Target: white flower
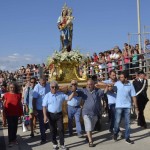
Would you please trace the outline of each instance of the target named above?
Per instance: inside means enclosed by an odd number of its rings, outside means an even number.
[[[86,58],[82,56],[84,55],[80,54],[81,53],[77,50],[73,50],[70,52],[66,52],[68,51],[63,52],[59,52],[55,51],[53,55],[51,56],[53,57],[48,57],[47,62],[48,66],[49,65],[53,63],[56,64],[54,63],[59,63],[65,61],[72,62],[73,61],[78,63],[84,60]]]

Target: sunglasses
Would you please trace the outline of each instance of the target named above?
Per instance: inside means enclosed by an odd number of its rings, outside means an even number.
[[[77,84],[76,83],[72,83],[71,86],[76,86]]]
[[[51,86],[52,89],[57,89],[57,86]]]

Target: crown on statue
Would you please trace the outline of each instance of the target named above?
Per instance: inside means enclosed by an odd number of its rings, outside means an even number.
[[[63,7],[62,6],[62,11],[67,10],[68,10],[68,7],[66,3],[65,3]]]

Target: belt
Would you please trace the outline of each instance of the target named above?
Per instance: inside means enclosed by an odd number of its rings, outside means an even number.
[[[49,112],[50,114],[54,114],[54,115],[58,114],[62,114],[62,110],[61,112],[57,112],[55,113]]]
[[[81,105],[73,106],[67,105],[70,107],[77,108],[81,107],[79,106]]]

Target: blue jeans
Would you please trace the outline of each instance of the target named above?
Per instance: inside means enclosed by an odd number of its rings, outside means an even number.
[[[46,130],[45,126],[44,121],[43,111],[41,110],[37,110],[38,114],[39,124],[41,136],[41,140],[44,141],[46,141],[46,136],[45,132]]]
[[[110,131],[113,131],[115,122],[115,104],[109,104],[110,114]]]
[[[116,108],[115,119],[114,134],[117,135],[118,135],[120,122],[121,121],[122,113],[123,113],[125,120],[125,139],[131,138],[130,137],[130,108]]]
[[[80,118],[81,110],[80,106],[76,107],[73,107],[68,105],[68,121],[69,133],[72,134],[73,130],[72,132],[73,124],[73,119],[75,116],[76,130],[78,135],[82,134],[81,133],[81,127]]]

